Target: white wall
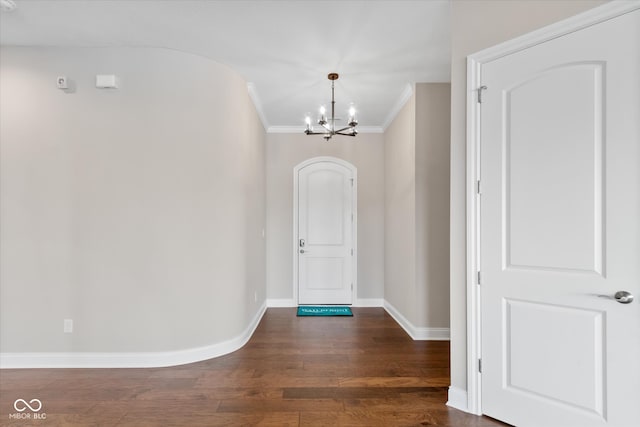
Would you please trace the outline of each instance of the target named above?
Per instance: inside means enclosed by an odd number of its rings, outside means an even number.
[[[451,316],[451,379],[452,387],[462,391],[466,391],[466,338],[466,206],[465,202],[466,158],[466,57],[473,53],[571,16],[606,2],[599,0],[516,0],[512,1],[494,0],[453,0],[452,5],[452,66],[451,95],[451,216],[450,280]]]
[[[293,303],[293,257],[292,250],[293,228],[293,167],[305,160],[320,156],[333,156],[349,162],[356,166],[358,175],[358,270],[357,303],[362,303],[366,300],[382,300],[384,284],[384,177],[383,134],[360,134],[354,138],[337,136],[327,143],[321,136],[308,136],[301,134],[267,134],[266,166],[267,188],[267,299]]]
[[[396,317],[414,338],[446,338],[446,332],[433,330],[449,328],[449,143],[450,85],[441,83],[417,83],[413,94],[385,132],[385,301]]]
[[[2,47],[0,68],[1,222],[0,351],[7,352],[159,352],[205,346],[229,340],[244,331],[265,303],[265,245],[262,235],[265,213],[264,164],[264,133],[242,79],[227,67],[197,56],[164,49],[90,48],[32,48]],[[120,78],[119,90],[96,90],[95,74],[114,73]],[[66,92],[56,89],[56,75],[67,75],[73,82],[73,90]],[[74,319],[74,333],[63,334],[63,318]]]

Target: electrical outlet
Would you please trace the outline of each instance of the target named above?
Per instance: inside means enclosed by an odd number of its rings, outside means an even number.
[[[64,333],[72,333],[73,331],[73,320],[71,319],[64,319]]]

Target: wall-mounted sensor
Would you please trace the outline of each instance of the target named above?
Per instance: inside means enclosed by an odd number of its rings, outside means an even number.
[[[117,79],[115,75],[96,75],[96,88],[107,89],[115,89],[119,86],[118,85]]]
[[[69,87],[69,85],[68,80],[66,76],[58,76],[56,81],[58,89],[68,89]]]

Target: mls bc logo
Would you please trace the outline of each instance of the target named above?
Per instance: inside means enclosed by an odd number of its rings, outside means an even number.
[[[18,412],[9,415],[9,419],[27,419],[42,420],[46,419],[46,413],[40,413],[42,406],[42,402],[38,399],[32,399],[27,402],[26,400],[20,398],[15,401],[13,407]],[[27,409],[31,411],[31,413],[25,412]]]

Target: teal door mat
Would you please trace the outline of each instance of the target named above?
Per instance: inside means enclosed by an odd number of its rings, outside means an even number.
[[[354,316],[350,307],[340,306],[299,306],[297,312],[297,317],[312,316]]]

